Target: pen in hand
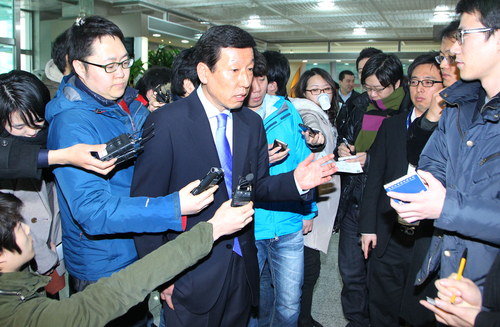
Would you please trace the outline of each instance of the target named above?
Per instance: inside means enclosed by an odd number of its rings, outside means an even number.
[[[350,147],[346,139],[347,138],[343,138],[343,141],[349,151],[351,155],[356,155],[356,151],[354,149],[354,152],[350,150]]]
[[[467,248],[466,248],[463,253],[461,259],[459,269],[457,275],[457,281],[460,281],[462,277],[465,265],[467,258]],[[457,295],[453,295],[451,299],[451,303],[454,304],[456,296]]]

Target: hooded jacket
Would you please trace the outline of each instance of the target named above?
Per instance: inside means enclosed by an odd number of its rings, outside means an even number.
[[[213,228],[210,223],[202,222],[190,230],[129,267],[112,275],[111,278],[103,278],[95,284],[89,286],[83,291],[60,301],[50,299],[46,297],[43,288],[51,278],[33,273],[26,270],[18,272],[0,274],[0,326],[6,327],[29,326],[44,327],[86,327],[90,326],[94,327],[103,326],[109,321],[126,313],[129,308],[143,300],[154,288],[168,281],[209,253],[212,247],[213,239]]]
[[[493,97],[485,104],[486,93],[479,82],[469,82],[459,81],[440,93],[441,97],[449,104],[443,111],[438,127],[432,135],[422,153],[419,164],[419,169],[432,173],[434,177],[440,181],[446,189],[446,196],[440,217],[434,221],[435,233],[422,268],[417,276],[416,283],[421,284],[428,275],[440,267],[440,277],[444,278],[457,271],[463,251],[468,248],[468,256],[463,275],[473,281],[482,289],[486,276],[500,249],[500,164],[500,93]]]
[[[106,277],[136,261],[138,257],[131,233],[150,233],[163,232],[169,229],[182,230],[182,226],[178,193],[159,198],[129,197],[134,168],[134,161],[130,160],[119,165],[105,177],[82,169],[69,166],[58,167],[54,171],[57,181],[58,196],[60,205],[66,267],[71,275],[83,280],[94,281],[102,277]],[[77,76],[73,76],[68,79],[64,79],[54,99],[46,107],[46,119],[49,124],[48,149],[56,149],[65,148],[79,143],[92,144],[102,144],[124,133],[131,134],[140,130],[149,112],[140,101],[136,101],[137,91],[127,87],[122,99],[128,106],[129,114],[117,102],[107,100],[88,90],[84,91],[75,86]]]
[[[272,112],[264,120],[264,126],[266,133],[268,144],[272,144],[276,138],[288,144],[290,151],[287,157],[283,160],[270,165],[270,175],[276,175],[294,170],[300,162],[304,160],[311,152],[306,145],[304,137],[301,133],[299,125],[302,121],[301,117],[293,105],[282,97],[266,95],[262,106],[266,113]],[[297,232],[302,229],[303,219],[309,220],[315,217],[317,213],[317,208],[314,200],[307,201],[265,202],[258,202],[255,206],[255,240],[270,239]]]

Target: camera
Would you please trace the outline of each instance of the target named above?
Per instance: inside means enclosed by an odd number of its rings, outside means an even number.
[[[252,191],[253,187],[251,182],[255,176],[250,173],[244,177],[240,177],[236,190],[233,192],[232,197],[231,206],[234,207],[244,206],[251,201]]]

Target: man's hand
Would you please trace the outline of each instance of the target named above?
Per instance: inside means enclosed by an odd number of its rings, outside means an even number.
[[[224,235],[229,235],[241,230],[248,224],[252,221],[252,217],[254,213],[253,202],[249,202],[249,203],[243,206],[239,207],[231,207],[231,200],[227,200],[229,201],[224,202],[214,215],[212,219],[207,221],[213,225],[213,236],[215,241],[220,237]]]
[[[444,88],[433,94],[428,112],[427,111],[426,117],[429,121],[434,122],[438,122],[440,119],[442,112],[442,111],[446,105],[446,104],[440,95],[440,92],[444,90]]]
[[[199,212],[208,206],[214,199],[213,195],[218,188],[218,185],[209,188],[203,192],[195,196],[190,193],[195,188],[200,184],[200,180],[195,180],[197,181],[192,182],[183,188],[179,191],[179,197],[181,208],[181,215],[190,215],[195,214]]]
[[[364,254],[364,258],[368,260],[368,257],[370,249],[370,244],[372,249],[376,248],[377,242],[377,235],[375,234],[363,234],[361,237],[362,250]]]
[[[160,298],[165,301],[166,301],[167,305],[173,310],[175,310],[173,304],[172,300],[172,296],[174,288],[174,284],[172,284],[160,293]]]
[[[49,165],[72,165],[96,172],[103,175],[108,174],[115,166],[116,159],[104,162],[93,157],[89,152],[98,152],[106,148],[106,144],[93,145],[81,144],[77,144],[67,148],[55,150],[49,150],[48,157]]]
[[[428,191],[414,194],[409,194],[393,192],[388,192],[387,195],[392,198],[391,201],[391,205],[403,219],[410,223],[420,220],[427,219],[436,219],[440,217],[443,208],[446,195],[446,190],[443,186],[431,173],[420,170],[416,173],[424,180],[428,187]],[[396,199],[411,203],[400,204],[394,201]]]
[[[311,220],[303,220],[303,225],[302,232],[303,230],[303,235],[306,235],[311,232],[313,227],[313,223],[314,219],[309,219]]]
[[[284,159],[288,154],[290,150],[290,148],[288,148],[284,151],[280,151],[281,149],[281,147],[277,147],[273,149],[273,143],[269,144],[268,145],[269,159],[269,163],[272,164],[280,161]]]
[[[322,145],[325,143],[325,139],[324,135],[320,132],[319,132],[314,136],[311,135],[309,131],[303,132],[305,131],[301,131],[303,136],[304,134],[306,143],[312,146],[317,146]]]
[[[454,273],[447,278],[438,280],[435,283],[438,290],[438,298],[435,299],[436,307],[425,301],[420,301],[421,304],[435,313],[436,319],[440,322],[452,326],[473,326],[476,318],[481,309],[482,301],[482,297],[478,287],[469,279],[463,278],[459,281],[456,280],[458,274]],[[451,299],[454,294],[456,296],[455,303],[451,304]]]
[[[314,154],[311,153],[305,160],[300,163],[294,171],[294,175],[297,182],[302,190],[308,190],[313,188],[319,185],[327,182],[331,180],[331,176],[339,170],[335,166],[335,162],[324,164],[326,163],[334,158],[334,155],[332,154],[323,157],[313,162]]]

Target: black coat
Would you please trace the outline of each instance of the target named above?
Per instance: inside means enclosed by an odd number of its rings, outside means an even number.
[[[408,169],[407,150],[407,125],[409,112],[404,112],[384,120],[371,147],[371,159],[359,215],[359,233],[372,234],[377,234],[377,245],[373,251],[377,257],[382,257],[386,251],[394,226],[397,222],[398,217],[396,212],[390,205],[390,199],[382,186],[407,174]],[[421,266],[429,247],[433,231],[433,220],[424,220],[416,229],[412,260],[403,296],[400,315],[414,326],[426,326],[435,322],[434,316],[432,312],[419,305],[418,301],[426,296],[435,297],[437,292],[434,286],[435,275],[421,285],[414,286],[415,277]]]
[[[154,137],[145,143],[144,152],[138,157],[130,195],[155,197],[162,196],[178,191],[192,181],[203,178],[211,167],[221,167],[207,116],[196,92],[193,92],[189,97],[164,106],[149,115],[144,125],[145,130],[154,123]],[[215,244],[212,253],[179,277],[175,282],[174,297],[182,303],[187,309],[196,314],[203,314],[209,311],[218,299],[228,270],[235,236],[238,236],[245,263],[246,276],[252,292],[252,303],[255,307],[259,301],[259,274],[254,235],[253,222],[238,233],[221,239]],[[247,108],[232,110],[233,124],[233,163],[232,180],[233,190],[237,187],[239,176],[245,176],[250,173],[254,174],[254,184],[253,201],[267,201],[302,200],[297,190],[292,172],[269,177],[269,160],[266,134],[260,116]],[[221,204],[229,199],[224,181],[221,182],[212,204],[198,214],[189,216],[187,220],[187,231],[199,222],[211,219]],[[165,243],[177,237],[178,233],[171,232],[160,235],[143,235],[135,238],[136,245],[140,258]]]
[[[363,168],[364,173],[360,174],[341,174],[341,185],[342,189],[339,207],[337,213],[336,226],[338,226],[344,217],[348,209],[351,205],[360,206],[363,194],[363,189],[365,185],[370,162],[370,157],[371,149],[368,149],[365,164]],[[354,100],[354,107],[348,117],[344,135],[339,134],[337,142],[337,150],[339,145],[343,143],[344,136],[349,144],[354,144],[362,127],[363,118],[367,111],[367,108],[370,102],[367,92],[365,92]],[[409,91],[404,83],[405,96],[401,103],[397,113],[406,112],[410,110],[412,106]]]

